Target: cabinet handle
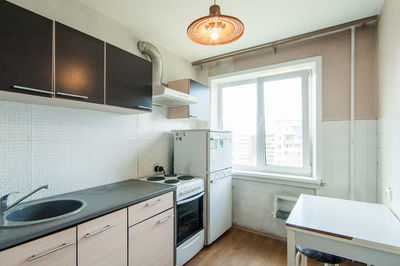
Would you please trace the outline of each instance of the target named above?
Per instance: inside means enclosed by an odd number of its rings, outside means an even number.
[[[15,85],[11,86],[15,89],[23,90],[33,92],[41,93],[45,94],[54,95],[54,92],[42,90],[26,87]]]
[[[163,219],[158,221],[158,224],[161,224],[173,218],[174,216],[175,215],[171,215]]]
[[[83,237],[85,238],[89,238],[100,233],[110,229],[116,226],[116,224],[112,224],[114,225],[108,225],[104,228],[98,230],[92,233],[88,233]]]
[[[190,118],[198,118],[198,116],[193,115],[189,115]]]
[[[64,243],[63,245],[59,247],[49,251],[43,253],[38,255],[34,255],[28,259],[28,262],[31,262],[42,257],[55,252],[70,246],[74,245],[74,243]]]
[[[73,94],[58,92],[56,94],[61,96],[65,96],[70,97],[84,99],[88,99],[88,97],[86,96],[77,95]]]
[[[153,108],[149,107],[138,105],[139,106],[134,106],[139,109],[147,110],[151,111],[152,109]]]
[[[151,203],[146,204],[145,206],[148,207],[158,204],[164,201],[163,199],[160,199],[156,201]]]

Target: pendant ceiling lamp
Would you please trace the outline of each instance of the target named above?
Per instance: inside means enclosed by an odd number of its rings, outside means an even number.
[[[190,39],[195,42],[199,44],[206,45],[221,45],[225,44],[230,43],[239,39],[243,35],[244,29],[244,25],[238,18],[221,14],[220,7],[216,4],[214,0],[214,5],[210,6],[209,15],[200,18],[192,22],[189,26],[187,30],[187,34]]]

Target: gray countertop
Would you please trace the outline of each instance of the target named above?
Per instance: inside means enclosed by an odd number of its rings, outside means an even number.
[[[0,250],[2,250],[61,230],[103,215],[129,206],[137,203],[160,195],[171,191],[175,191],[176,187],[174,186],[136,180],[135,179],[87,189],[59,195],[53,196],[45,199],[56,199],[71,198],[84,200],[87,204],[85,208],[80,212],[63,219],[29,226],[12,228],[0,228]]]

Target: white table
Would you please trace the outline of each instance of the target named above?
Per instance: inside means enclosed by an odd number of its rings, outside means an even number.
[[[378,266],[400,266],[400,221],[391,211],[388,207],[384,205],[314,196],[308,195],[301,195],[290,215],[286,223],[287,235],[287,244],[288,266],[295,266],[295,244],[305,248],[309,248],[336,255],[357,261]]]

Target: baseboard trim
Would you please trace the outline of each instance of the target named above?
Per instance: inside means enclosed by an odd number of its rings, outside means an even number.
[[[286,240],[286,239],[279,236],[258,231],[248,228],[237,225],[232,225],[232,229],[233,228],[240,230],[245,231],[259,235],[270,238],[282,241]]]

